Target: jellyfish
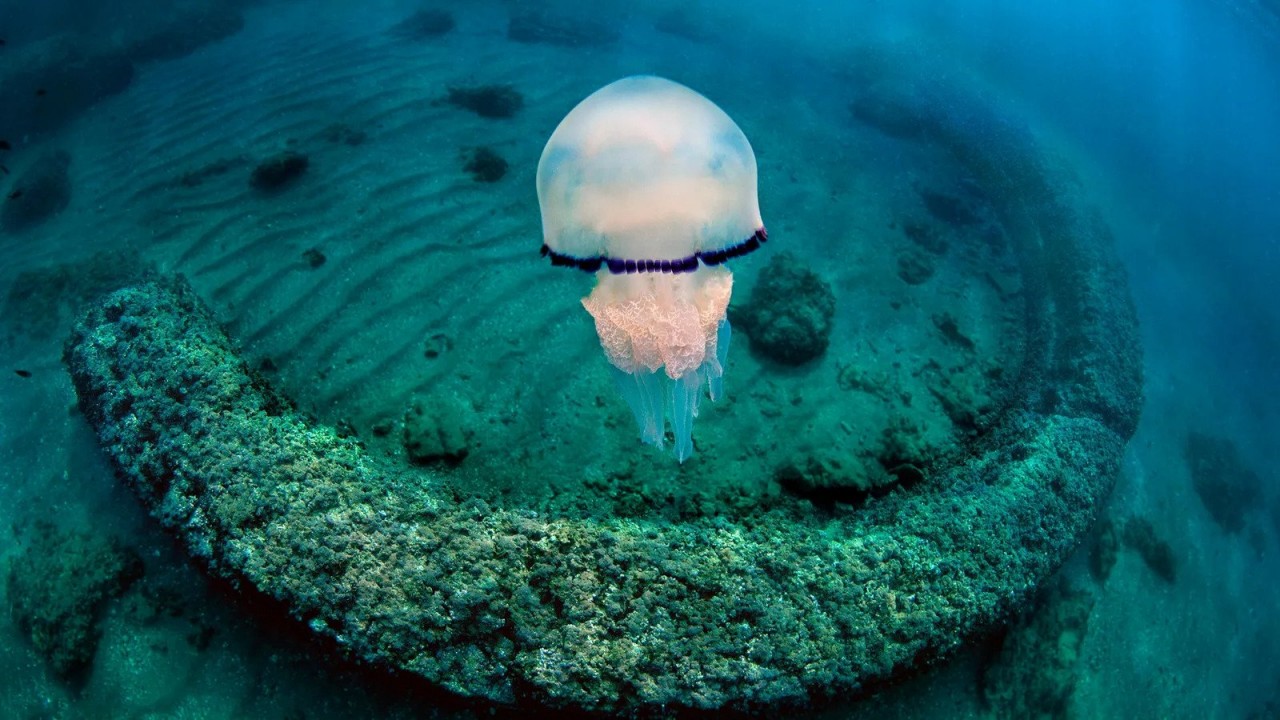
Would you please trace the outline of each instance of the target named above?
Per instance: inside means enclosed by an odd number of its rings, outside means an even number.
[[[669,419],[676,456],[681,463],[693,454],[692,425],[705,387],[713,401],[723,394],[722,380],[732,332],[726,315],[733,279],[725,261],[753,252],[767,239],[757,199],[757,169],[753,150],[741,129],[714,103],[683,85],[654,76],[632,76],[615,81],[591,94],[568,113],[549,138],[538,164],[536,183],[544,236],[541,252],[554,265],[595,273],[598,283],[582,303],[591,317],[620,392],[634,414],[644,442],[662,448]]]

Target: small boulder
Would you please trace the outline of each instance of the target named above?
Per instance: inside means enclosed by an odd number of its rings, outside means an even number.
[[[508,164],[505,159],[489,147],[479,147],[469,151],[464,167],[466,171],[470,173],[475,181],[489,183],[496,182],[506,175]]]
[[[880,442],[860,450],[830,442],[818,445],[801,440],[789,460],[775,470],[775,479],[785,491],[818,503],[844,502],[857,504],[868,497],[881,496],[895,487],[908,487],[925,480],[927,471],[937,453],[924,437],[922,428],[903,417],[894,418],[881,430]]]
[[[749,336],[751,349],[766,358],[787,365],[800,365],[820,357],[828,348],[835,310],[835,296],[828,283],[789,253],[780,253],[761,272],[746,304],[732,312],[731,319],[734,326],[744,331]]]
[[[824,447],[798,452],[775,470],[774,478],[784,490],[797,496],[807,498],[820,503],[841,502],[856,503],[880,488],[890,486],[896,482],[896,478],[878,464],[847,449],[838,447]]]
[[[1263,482],[1255,471],[1246,465],[1232,439],[1191,431],[1185,441],[1184,456],[1195,490],[1212,519],[1227,533],[1238,533],[1244,528],[1247,514],[1257,508],[1262,497]]]
[[[82,684],[91,665],[101,637],[100,621],[106,602],[124,593],[143,573],[143,564],[137,553],[111,538],[61,530],[46,520],[33,525],[22,539],[21,550],[10,563],[8,575],[8,597],[11,614],[20,629],[58,677],[78,685]]]
[[[473,437],[474,411],[462,399],[450,394],[444,394],[414,401],[405,413],[403,443],[410,460],[417,464],[429,464],[438,463],[455,466],[461,463],[470,452],[470,443]]]
[[[284,151],[270,157],[265,160],[256,167],[251,174],[250,183],[253,188],[265,192],[277,191],[291,184],[299,178],[309,167],[309,160],[307,156],[294,151]]]

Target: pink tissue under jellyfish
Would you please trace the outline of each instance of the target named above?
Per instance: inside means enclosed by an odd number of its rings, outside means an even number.
[[[722,394],[722,377],[731,334],[726,314],[733,278],[724,262],[757,249],[766,239],[757,197],[757,168],[752,148],[740,128],[716,104],[678,83],[652,76],[631,76],[609,84],[584,99],[561,121],[544,148],[536,174],[544,237],[542,253],[554,264],[596,273],[598,284],[582,304],[593,317],[603,350],[615,370],[618,386],[635,415],[644,441],[662,448],[667,418],[671,424],[676,454],[681,463],[693,453],[692,424],[705,385],[713,401]]]

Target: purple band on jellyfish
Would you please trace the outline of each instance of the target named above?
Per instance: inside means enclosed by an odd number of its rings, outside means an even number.
[[[673,260],[636,260],[605,257],[579,258],[552,251],[546,244],[542,245],[540,253],[542,257],[550,257],[553,267],[572,267],[588,272],[596,272],[605,267],[613,274],[654,273],[683,273],[697,271],[700,261],[707,266],[719,265],[731,259],[743,256],[759,248],[768,238],[766,229],[761,227],[745,240],[729,247],[714,251],[696,253],[687,257]]]

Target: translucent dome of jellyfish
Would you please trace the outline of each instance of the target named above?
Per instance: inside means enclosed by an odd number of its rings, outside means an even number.
[[[724,262],[757,249],[766,239],[757,196],[757,168],[752,148],[740,128],[718,106],[689,88],[657,76],[636,76],[620,79],[594,92],[571,110],[552,134],[540,158],[536,181],[544,234],[542,252],[555,265],[596,273],[597,284],[583,304],[594,320],[597,334],[621,391],[639,423],[643,441],[662,448],[669,418],[677,457],[682,462],[693,454],[692,425],[705,386],[714,402],[722,393],[722,378],[731,335],[726,315],[733,279]]]

